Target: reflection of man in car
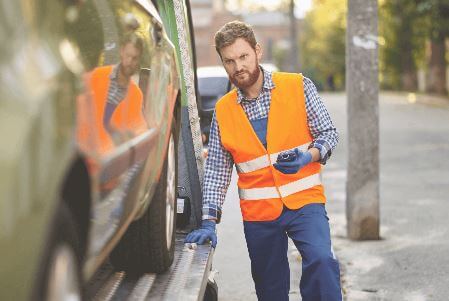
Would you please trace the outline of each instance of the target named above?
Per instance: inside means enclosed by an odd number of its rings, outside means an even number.
[[[140,126],[144,125],[141,112],[142,108],[142,93],[136,84],[131,80],[131,76],[136,73],[139,67],[140,59],[143,49],[143,40],[137,35],[133,33],[126,36],[122,42],[120,50],[120,63],[111,68],[111,66],[100,68],[99,69],[105,68],[108,72],[111,71],[109,75],[109,84],[107,94],[107,101],[104,108],[103,123],[104,127],[112,136],[115,141],[117,138],[117,128],[124,127],[129,130],[136,129],[135,124],[141,122]],[[119,121],[120,125],[116,126],[115,123]]]
[[[121,44],[120,51],[120,62],[115,65],[111,65],[95,68],[88,77],[88,83],[91,101],[82,105],[92,108],[87,111],[93,112],[93,116],[84,124],[81,136],[89,137],[96,136],[95,149],[100,153],[105,153],[111,150],[117,144],[131,138],[132,136],[146,128],[146,124],[142,112],[142,103],[143,99],[142,92],[135,82],[130,78],[139,70],[140,60],[143,50],[143,41],[136,33],[130,33],[124,37]],[[86,107],[81,112],[85,111]]]
[[[117,145],[134,137],[147,128],[142,111],[143,96],[141,90],[131,77],[139,70],[141,56],[144,50],[143,41],[136,33],[130,33],[123,38],[119,54],[121,60],[118,64],[99,67],[86,74],[84,79],[87,89],[85,94],[79,96],[77,101],[78,107],[78,143],[81,149],[94,155],[102,156],[111,153]],[[102,192],[108,191],[116,185],[116,173],[109,168],[107,174],[102,175]],[[90,168],[96,168],[94,163]]]
[[[108,153],[118,144],[131,138],[139,133],[144,131],[147,127],[142,111],[143,107],[143,97],[141,89],[131,78],[139,69],[140,61],[144,48],[143,39],[134,33],[130,33],[122,40],[119,52],[120,62],[117,64],[98,67],[85,74],[84,81],[86,88],[85,93],[78,96],[77,103],[78,143],[81,149],[90,153],[94,152],[100,155]]]

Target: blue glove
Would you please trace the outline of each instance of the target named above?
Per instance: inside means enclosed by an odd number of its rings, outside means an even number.
[[[285,174],[293,174],[297,173],[300,169],[312,161],[312,156],[310,152],[302,152],[297,149],[283,152],[278,155],[276,163],[272,165],[279,171]]]
[[[217,242],[217,238],[215,230],[216,230],[216,225],[215,221],[209,220],[203,220],[200,228],[193,231],[188,234],[185,240],[185,243],[192,243],[203,244],[207,241],[210,240],[212,244],[212,247],[216,247]]]

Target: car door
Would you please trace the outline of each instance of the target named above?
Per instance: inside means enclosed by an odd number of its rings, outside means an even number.
[[[135,172],[132,168],[132,148],[130,142],[132,135],[129,130],[129,111],[135,100],[141,97],[141,92],[132,79],[134,72],[125,61],[128,54],[124,49],[123,40],[128,32],[126,16],[130,9],[129,1],[119,1],[94,0],[81,2],[76,7],[77,11],[73,21],[68,24],[67,30],[69,39],[67,47],[72,47],[78,55],[83,72],[83,89],[77,100],[77,117],[78,121],[77,142],[80,150],[88,163],[88,167],[91,178],[92,207],[91,212],[91,224],[89,236],[88,258],[92,258],[104,249],[129,214],[126,202]],[[134,55],[134,62],[140,59]]]
[[[150,1],[135,0],[129,17],[134,18],[139,26],[138,31],[144,38],[146,52],[142,54],[139,71],[135,76],[143,95],[141,106],[133,108],[135,116],[143,114],[143,118],[130,118],[128,126],[130,131],[133,135],[131,146],[133,150],[132,164],[135,169],[140,170],[131,196],[138,205],[148,205],[164,162],[165,153],[176,95],[178,87],[174,54],[174,48],[165,35],[162,22],[155,7]]]

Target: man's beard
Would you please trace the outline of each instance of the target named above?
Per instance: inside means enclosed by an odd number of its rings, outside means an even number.
[[[131,77],[136,71],[136,68],[129,66],[120,65],[120,68],[123,75],[127,78]]]
[[[232,76],[229,76],[231,83],[240,89],[245,89],[250,87],[258,80],[260,73],[260,69],[257,63],[253,71],[251,72],[245,70],[243,71],[234,73]],[[246,73],[248,74],[248,78],[243,80],[237,79],[238,75],[243,74],[241,73]]]

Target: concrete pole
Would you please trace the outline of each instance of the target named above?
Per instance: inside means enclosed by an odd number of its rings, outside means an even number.
[[[378,7],[377,0],[348,0],[346,59],[346,89],[348,97],[348,157],[346,190],[347,194],[346,210],[348,235],[350,239],[359,240],[379,240],[379,143],[378,64],[378,45],[377,41],[378,31]]]

